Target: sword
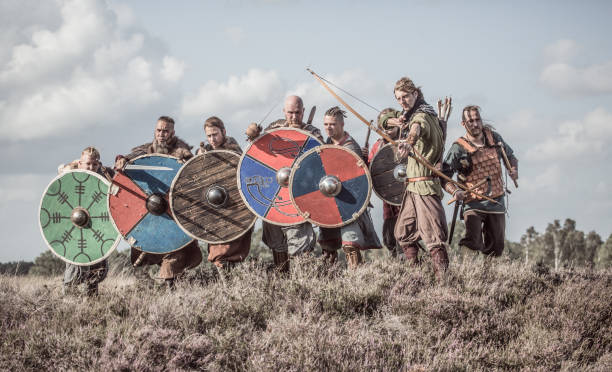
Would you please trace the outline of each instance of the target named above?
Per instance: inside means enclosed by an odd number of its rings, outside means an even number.
[[[174,169],[169,167],[164,166],[144,165],[131,164],[127,164],[124,168],[126,170],[153,170],[170,171]]]
[[[448,245],[450,246],[452,242],[454,232],[456,221],[457,216],[459,208],[462,204],[462,201],[458,201],[455,205],[453,215],[452,220],[449,237],[448,241]]]
[[[313,106],[311,109],[307,122],[307,124],[312,124],[316,110],[316,106]]]

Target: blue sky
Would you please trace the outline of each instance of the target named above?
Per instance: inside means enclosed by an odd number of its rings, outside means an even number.
[[[391,91],[396,79],[407,75],[423,88],[426,99],[433,104],[439,97],[453,96],[455,107],[449,123],[449,142],[461,135],[458,113],[465,104],[479,104],[485,116],[515,150],[520,162],[520,188],[512,193],[506,235],[515,242],[531,224],[541,231],[554,219],[575,218],[579,230],[595,230],[605,239],[612,233],[610,168],[612,131],[612,78],[611,3],[606,1],[474,2],[438,1],[178,1],[70,1],[0,0],[0,121],[1,137],[0,223],[3,240],[0,261],[32,259],[45,249],[36,219],[40,196],[60,164],[75,159],[88,144],[100,148],[104,163],[111,164],[115,156],[151,139],[155,119],[164,113],[177,118],[176,133],[196,147],[203,138],[201,125],[206,117],[216,115],[225,120],[229,133],[242,142],[244,129],[251,121],[260,121],[269,110],[278,105],[267,121],[282,116],[280,103],[288,93],[301,94],[307,107],[318,106],[315,124],[321,127],[323,111],[338,103],[304,70],[307,66],[379,109],[396,105]],[[345,128],[362,143],[366,128],[350,114]],[[366,118],[375,119],[376,111],[344,96]],[[380,204],[373,195],[375,218],[380,218]]]

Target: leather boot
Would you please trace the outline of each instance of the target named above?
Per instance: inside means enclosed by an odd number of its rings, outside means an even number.
[[[446,250],[445,246],[439,246],[431,249],[431,254],[433,265],[434,273],[437,280],[442,280],[447,269],[449,264],[448,256]]]
[[[409,266],[418,266],[420,263],[418,256],[419,247],[418,244],[412,244],[414,245],[409,245],[401,247],[404,253],[406,262],[407,262]]]
[[[322,249],[322,256],[321,256],[324,263],[330,266],[334,265],[336,263],[338,255],[336,250],[330,250]]]
[[[288,273],[289,271],[289,257],[288,252],[281,252],[273,251],[273,257],[275,266],[277,271],[284,273]]]
[[[342,248],[346,256],[349,268],[352,269],[356,269],[362,262],[362,256],[360,252],[359,248],[350,246],[343,246]]]

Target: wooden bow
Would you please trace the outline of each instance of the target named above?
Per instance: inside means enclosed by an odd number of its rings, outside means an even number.
[[[341,98],[326,84],[320,76],[310,69],[305,69],[312,74],[327,91],[331,94],[346,108],[370,128],[382,137],[388,142],[395,146],[398,146],[398,142],[394,140],[383,131],[376,126],[372,125]],[[432,165],[417,151],[413,147],[411,156],[419,163],[420,163],[439,177],[455,185],[463,190],[468,191],[469,189],[467,186],[455,181],[438,170]],[[484,195],[471,191],[472,194],[498,204],[497,201]]]

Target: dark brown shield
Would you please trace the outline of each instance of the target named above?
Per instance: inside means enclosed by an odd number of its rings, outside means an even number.
[[[401,205],[402,198],[405,188],[404,182],[399,180],[395,177],[394,172],[397,173],[397,168],[402,166],[402,162],[396,160],[392,144],[385,144],[378,151],[373,158],[369,167],[374,191],[381,199],[389,204],[398,206]]]
[[[192,237],[213,244],[225,243],[237,239],[252,227],[257,217],[246,207],[239,193],[237,179],[237,167],[241,156],[234,152],[226,150],[213,150],[196,156],[183,165],[177,174],[171,187],[170,196],[170,206],[176,221],[185,232]]]

